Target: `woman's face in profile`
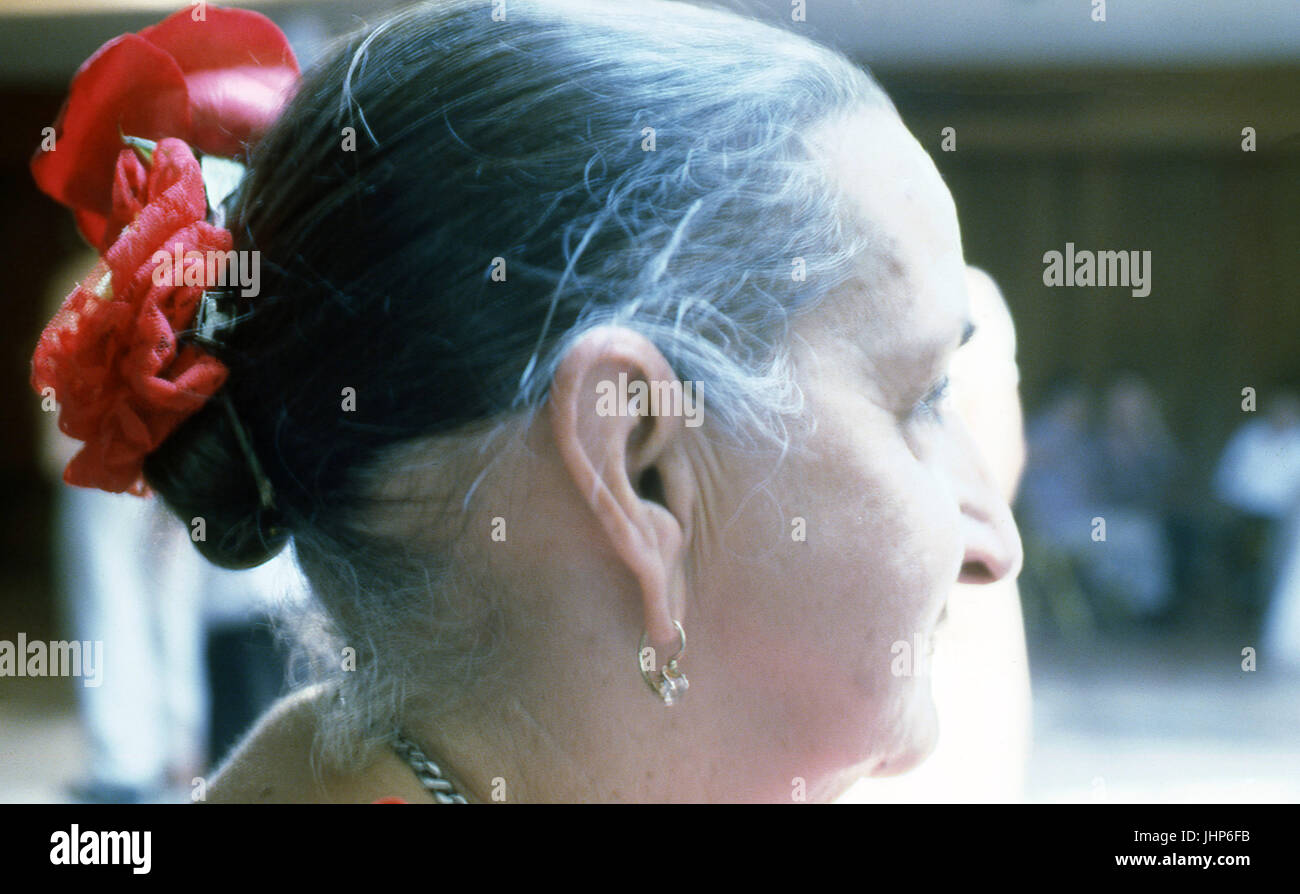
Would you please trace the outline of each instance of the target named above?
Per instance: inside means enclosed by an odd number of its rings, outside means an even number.
[[[737,458],[712,458],[720,472],[703,492],[703,514],[716,534],[697,546],[698,596],[688,611],[709,643],[692,665],[711,654],[728,656],[731,666],[699,673],[727,675],[728,714],[748,713],[744,728],[772,732],[750,743],[745,759],[788,767],[790,778],[832,780],[837,769],[854,766],[852,773],[893,774],[910,768],[930,752],[937,732],[927,667],[930,641],[954,582],[988,582],[1018,573],[1022,553],[1015,524],[962,420],[935,393],[968,330],[969,307],[958,225],[952,199],[929,158],[892,113],[870,111],[825,131],[824,140],[837,177],[879,235],[867,288],[837,295],[795,321],[793,343],[796,377],[816,426],[800,451],[787,456],[777,468]]]

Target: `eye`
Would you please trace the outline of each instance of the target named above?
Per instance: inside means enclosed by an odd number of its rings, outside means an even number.
[[[911,411],[910,418],[919,421],[927,421],[942,422],[940,409],[949,392],[950,378],[946,374],[916,405]]]

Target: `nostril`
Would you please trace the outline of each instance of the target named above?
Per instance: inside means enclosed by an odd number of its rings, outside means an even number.
[[[957,582],[965,584],[987,584],[992,583],[998,578],[983,561],[968,561],[963,564]]]

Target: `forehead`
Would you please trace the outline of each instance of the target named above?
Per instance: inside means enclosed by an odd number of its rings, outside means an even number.
[[[867,109],[823,126],[813,138],[826,159],[831,179],[847,200],[848,211],[870,235],[870,247],[859,260],[863,284],[838,300],[842,324],[855,326],[882,351],[901,348],[901,353],[912,354],[919,349],[953,347],[969,314],[964,262],[955,205],[933,162],[891,109]]]

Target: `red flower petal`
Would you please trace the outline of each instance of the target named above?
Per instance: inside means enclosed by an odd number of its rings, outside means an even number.
[[[259,139],[274,122],[298,82],[297,71],[251,67],[196,73],[187,76],[193,121],[189,142],[208,154],[231,157],[244,153],[246,145]]]
[[[234,68],[252,65],[274,68],[283,67],[298,73],[297,61],[285,36],[269,18],[257,12],[208,6],[205,20],[194,21],[192,9],[182,9],[155,25],[142,30],[139,35],[174,57],[186,74],[204,70]]]
[[[87,242],[102,252],[107,245],[112,243],[105,238],[108,225],[108,218],[96,212],[84,209],[74,209],[73,214],[77,228]]]
[[[129,292],[128,277],[135,275],[159,249],[171,250],[171,242],[167,239],[180,229],[206,216],[206,198],[200,165],[185,142],[174,139],[164,139],[157,144],[148,178],[147,197],[141,210],[129,227],[122,230],[118,239],[103,255],[114,273],[114,288],[120,295]],[[131,150],[124,150],[120,165],[130,165]]]
[[[183,72],[173,59],[159,48],[136,35],[125,35],[107,43],[80,68],[71,84],[69,96],[55,124],[56,136],[55,149],[36,153],[30,166],[38,187],[61,203],[105,217],[111,212],[112,182],[122,134],[154,139],[188,132],[192,119]],[[104,234],[82,232],[99,247]]]
[[[139,34],[172,56],[185,75],[193,117],[193,128],[186,136],[192,144],[205,153],[227,156],[241,154],[245,144],[259,138],[273,123],[298,82],[299,66],[286,37],[270,19],[254,11],[209,7],[204,20],[195,21],[191,10],[182,10]]]
[[[132,222],[142,209],[148,173],[143,163],[134,151],[126,149],[120,152],[114,174],[111,213],[104,226],[100,243],[107,247],[115,242],[123,229]]]
[[[77,72],[56,123],[56,150],[36,152],[30,167],[39,187],[53,198],[74,209],[81,234],[101,251],[106,250],[127,220],[112,221],[112,179],[122,134],[157,140],[166,137],[183,138],[204,153],[235,157],[269,128],[296,87],[300,69],[286,38],[267,17],[251,11],[208,7],[203,20],[194,21],[194,9],[184,8],[153,27],[106,42]]]

